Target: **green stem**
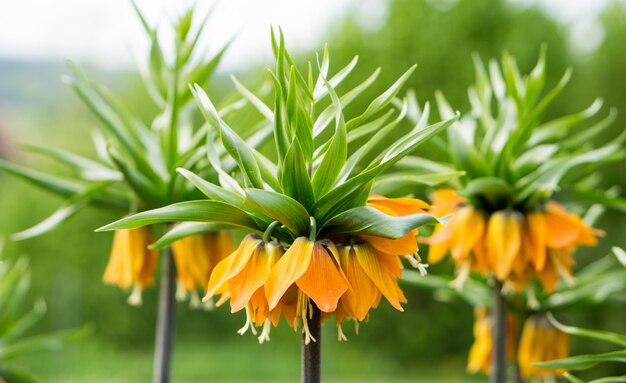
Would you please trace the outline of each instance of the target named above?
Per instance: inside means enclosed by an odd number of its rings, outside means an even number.
[[[321,377],[321,312],[313,302],[312,305],[312,312],[310,317],[302,319],[307,321],[310,334],[316,341],[305,342],[306,336],[303,332],[302,339],[301,368],[301,383],[320,383]]]
[[[176,272],[171,248],[168,247],[161,252],[162,263],[161,268],[159,299],[157,317],[157,324],[155,340],[155,349],[153,371],[153,383],[169,383],[171,379],[171,365],[173,350],[175,327],[175,276]]]
[[[496,280],[493,290],[493,298],[492,315],[493,319],[492,338],[492,368],[491,383],[506,383],[507,369],[506,346],[506,316],[507,306],[506,298],[502,292],[503,283]]]
[[[277,227],[281,224],[279,221],[275,221],[271,223],[265,231],[263,235],[263,241],[266,243],[270,242],[272,234],[276,227]]]
[[[317,230],[317,225],[316,220],[312,215],[310,218],[310,233],[309,238],[311,241],[315,241],[316,240]]]

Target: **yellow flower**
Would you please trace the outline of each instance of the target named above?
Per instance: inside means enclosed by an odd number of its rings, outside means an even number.
[[[256,234],[248,234],[242,241],[238,249],[215,266],[209,279],[206,299],[218,294],[222,294],[218,306],[230,299],[232,313],[246,309],[246,325],[239,331],[244,332],[249,330],[256,334],[255,326],[264,326],[259,341],[269,340],[270,325],[277,325],[281,316],[296,330],[301,323],[308,341],[313,340],[308,331],[306,319],[313,304],[322,312],[322,322],[335,314],[338,326],[345,320],[361,321],[367,318],[370,309],[377,306],[383,295],[396,309],[402,311],[401,303],[407,300],[396,282],[401,276],[402,263],[401,257],[407,258],[412,264],[423,268],[417,257],[416,230],[401,238],[389,239],[372,236],[360,236],[349,238],[324,238],[313,240],[306,237],[297,237],[285,250],[282,244],[273,241],[265,242]],[[370,196],[368,205],[386,214],[396,216],[424,212],[429,206],[422,201],[410,199],[389,199],[379,196]],[[339,326],[340,340],[345,338]]]
[[[188,294],[191,296],[191,306],[198,306],[200,302],[195,290],[201,289],[205,289],[208,284],[210,273],[217,263],[234,251],[233,241],[231,235],[225,231],[191,236],[178,240],[172,244],[173,255],[175,260],[178,283],[177,297],[184,300]]]
[[[471,347],[468,360],[467,370],[471,373],[479,373],[490,374],[492,366],[492,319],[487,310],[483,307],[479,307],[475,309],[474,329],[473,327],[474,342]],[[513,360],[516,346],[516,323],[515,318],[510,312],[507,316],[506,330],[507,332],[507,356],[509,360]]]
[[[531,378],[549,378],[556,375],[560,376],[565,372],[561,370],[550,370],[534,366],[533,363],[569,357],[569,335],[555,328],[549,321],[545,315],[535,315],[527,319],[522,332],[518,353],[518,362],[521,374],[524,379]]]
[[[462,198],[447,188],[434,194],[433,207],[430,211],[432,215],[441,216],[454,212],[454,216],[445,224],[436,228],[432,236],[424,241],[430,245],[429,254],[429,261],[434,263],[440,261],[448,251],[457,265],[461,280],[472,269],[486,275],[491,272],[499,281],[507,281],[517,291],[521,290],[528,282],[534,274],[548,292],[554,291],[558,280],[562,277],[571,282],[571,269],[574,263],[572,253],[577,246],[592,246],[597,243],[596,236],[603,235],[601,231],[595,230],[585,224],[581,218],[568,212],[561,205],[551,200],[534,210],[525,212],[509,209],[487,212],[472,206],[465,205]]]
[[[103,277],[103,282],[107,284],[113,284],[125,289],[133,288],[133,291],[129,298],[129,303],[137,305],[141,303],[141,290],[154,282],[154,271],[157,259],[157,252],[147,248],[153,241],[153,237],[148,227],[139,228],[139,229],[127,230],[119,230],[115,232],[111,255]]]

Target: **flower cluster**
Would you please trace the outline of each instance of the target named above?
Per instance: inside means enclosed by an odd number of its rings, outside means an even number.
[[[601,231],[592,229],[578,216],[570,213],[562,206],[554,201],[547,201],[531,211],[520,211],[512,209],[506,209],[490,212],[468,205],[465,200],[451,189],[443,189],[433,193],[433,208],[430,212],[438,216],[454,213],[453,217],[445,224],[436,228],[434,234],[424,241],[430,244],[429,262],[438,263],[448,251],[457,265],[461,283],[472,269],[486,275],[492,273],[499,281],[507,281],[516,291],[520,291],[528,282],[534,274],[547,292],[555,291],[557,281],[562,277],[567,281],[572,281],[573,252],[577,246],[592,246],[596,244],[596,236],[601,235]]]
[[[364,321],[372,307],[377,307],[383,295],[395,309],[402,311],[401,303],[407,301],[396,280],[401,278],[402,258],[408,259],[410,263],[425,270],[417,254],[416,229],[399,238],[391,239],[368,235],[348,237],[318,238],[298,237],[286,249],[279,243],[250,233],[243,239],[238,249],[216,266],[209,281],[206,300],[216,294],[222,294],[218,305],[230,299],[231,311],[236,312],[245,309],[247,318],[246,325],[241,329],[242,333],[249,329],[256,334],[255,326],[264,326],[258,340],[262,342],[269,339],[270,324],[277,326],[281,315],[290,326],[296,329],[302,324],[307,341],[313,340],[307,327],[307,319],[313,304],[321,311],[323,321],[336,314],[340,340],[345,338],[340,326],[344,320]],[[367,205],[391,216],[403,216],[422,213],[428,208],[428,204],[416,199],[389,199],[371,194]]]
[[[569,335],[563,332],[551,324],[545,314],[532,315],[526,320],[518,343],[517,335],[516,316],[510,313],[507,317],[506,329],[507,345],[507,359],[516,360],[522,378],[526,379],[535,378],[543,378],[548,379],[555,376],[561,376],[564,371],[537,367],[535,363],[569,357]],[[468,372],[490,374],[492,369],[492,336],[493,318],[485,308],[480,307],[475,310],[474,329],[474,342],[470,350],[467,368]]]
[[[124,289],[133,289],[129,299],[129,303],[135,305],[141,304],[141,291],[154,282],[154,276],[158,252],[149,248],[154,242],[154,238],[148,226],[130,230],[119,230],[115,232],[113,245],[110,258],[103,277],[103,283],[116,285]],[[216,232],[190,236],[177,240],[172,244],[172,248],[178,283],[177,297],[182,301],[190,295],[190,303],[192,307],[198,307],[201,303],[196,291],[205,289],[212,271],[216,264],[233,251],[233,240],[230,234],[224,230]],[[207,309],[211,306],[207,301]]]

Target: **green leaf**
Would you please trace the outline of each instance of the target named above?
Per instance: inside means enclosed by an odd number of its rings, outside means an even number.
[[[292,232],[295,236],[308,235],[310,222],[310,216],[304,206],[294,199],[285,195],[269,191],[248,188],[246,190],[246,199],[245,203],[249,206],[280,222]]]
[[[347,134],[345,122],[342,111],[340,102],[335,91],[327,80],[323,79],[331,98],[335,111],[336,126],[335,131],[328,148],[320,164],[315,171],[312,181],[313,189],[315,196],[321,196],[331,189],[342,169],[347,157]]]
[[[466,174],[462,171],[452,171],[454,172],[440,173],[432,173],[416,174],[417,172],[399,174],[395,173],[388,175],[382,176],[376,179],[373,185],[373,192],[379,194],[387,196],[401,194],[406,194],[398,191],[400,190],[404,190],[409,192],[420,186],[436,186],[442,184]]]
[[[289,196],[300,202],[305,208],[309,209],[313,206],[315,199],[313,189],[306,164],[301,147],[296,137],[286,154],[280,174],[280,180],[284,193]]]
[[[181,103],[185,103],[192,97],[192,92],[187,91],[187,84],[205,84],[215,71],[225,53],[232,43],[233,39],[225,44],[225,46],[216,54],[214,56],[203,63],[196,66],[192,72],[186,77],[186,81],[181,81],[181,86],[184,87],[180,96],[181,98]]]
[[[313,208],[314,215],[318,220],[318,224],[321,225],[328,219],[333,216],[343,204],[344,199],[350,199],[352,194],[362,189],[363,185],[367,184],[389,167],[409,154],[420,145],[447,127],[456,120],[448,120],[429,126],[406,137],[398,142],[384,154],[382,161],[377,165],[372,165],[367,169],[342,183],[324,195],[321,199],[317,200]]]
[[[155,249],[161,249],[169,246],[173,243],[179,240],[190,236],[204,234],[232,228],[232,226],[224,224],[218,223],[192,222],[183,222],[176,225],[149,247]]]
[[[578,142],[581,144],[588,142],[583,138],[589,137],[590,138],[595,135],[594,131],[599,128],[583,131],[575,136],[570,137],[572,128],[597,114],[601,109],[603,102],[599,99],[595,99],[593,103],[587,108],[582,111],[566,116],[555,119],[539,126],[535,130],[535,132],[529,141],[530,145],[566,138],[566,142],[573,139],[573,142]],[[603,129],[605,125],[610,124],[615,117],[610,114],[607,118],[599,123],[599,127]]]
[[[8,173],[20,178],[38,187],[64,197],[69,198],[83,191],[84,185],[71,181],[52,176],[46,173],[36,171],[17,165],[11,163],[7,161],[0,159],[0,170],[4,170]],[[94,205],[106,207],[112,207],[124,210],[128,210],[129,206],[129,202],[124,199],[111,196],[96,196],[92,199]]]
[[[509,206],[513,198],[515,192],[514,188],[505,181],[500,178],[488,177],[482,177],[471,180],[460,194],[467,197],[476,199],[477,198],[486,200],[491,207],[504,207]]]
[[[624,351],[617,351],[605,353],[575,356],[567,358],[544,362],[534,363],[534,365],[542,368],[555,369],[578,370],[585,370],[594,367],[599,363],[614,362],[626,363],[626,350]]]
[[[352,71],[356,66],[358,62],[358,56],[355,56],[348,64],[334,75],[328,82],[331,87],[335,88],[340,85],[343,81]],[[328,90],[325,84],[327,77],[328,79],[327,71],[323,72],[320,68],[320,77],[313,93],[316,104],[320,101],[328,94]],[[326,50],[325,55],[326,57]]]
[[[379,75],[381,70],[378,67],[367,79],[340,97],[341,104],[344,109],[370,86],[375,82]],[[326,129],[334,118],[335,112],[333,104],[332,103],[322,111],[314,122],[313,131],[314,137],[320,136]]]
[[[182,222],[203,222],[220,223],[253,230],[259,230],[259,229],[252,217],[238,207],[219,201],[197,200],[199,201],[189,201],[177,203],[161,208],[146,211],[130,216],[121,219],[96,230],[98,232],[125,229],[132,229],[159,223]]]
[[[618,247],[612,247],[612,251],[613,253],[617,258],[621,265],[622,264],[625,268],[626,266],[626,251]]]
[[[348,131],[355,127],[360,125],[376,113],[381,110],[390,103],[414,71],[417,66],[413,65],[388,89],[372,101],[361,115],[347,122],[346,127]]]
[[[228,203],[236,206],[241,205],[244,201],[243,196],[235,192],[223,188],[207,181],[203,179],[194,173],[185,169],[179,168],[178,167],[177,172],[187,179],[190,182],[199,190],[208,197],[214,200]]]
[[[618,376],[606,377],[592,380],[588,383],[622,383],[626,382],[626,375],[622,375],[624,376]],[[583,383],[585,382],[581,381],[579,382]]]
[[[363,206],[353,208],[336,215],[323,226],[324,233],[331,235],[339,235],[356,234],[376,236],[391,239],[396,239],[405,235],[414,229],[426,224],[436,224],[440,222],[434,217],[428,214],[415,214],[396,217],[387,215],[371,207]]]
[[[423,276],[418,272],[409,270],[403,270],[403,275],[402,282],[410,284],[421,288],[425,288],[439,293],[443,292],[447,295],[461,299],[475,307],[477,306],[490,307],[492,299],[491,298],[492,293],[488,286],[480,280],[468,278],[463,285],[462,289],[457,288],[453,277],[448,276],[444,277],[430,274]]]
[[[123,179],[123,175],[95,161],[78,155],[53,148],[30,144],[21,144],[20,146],[31,152],[41,154],[62,162],[79,171],[82,177],[90,181],[118,181]]]
[[[151,182],[151,180],[144,176],[142,173],[130,166],[130,164],[118,155],[113,148],[109,147],[109,155],[113,163],[124,176],[126,182],[141,200],[142,202],[150,204],[155,203],[160,203],[161,199],[160,193],[162,185],[156,185]]]
[[[557,321],[551,313],[549,313],[548,316],[549,321],[557,328],[563,332],[568,334],[606,342],[614,344],[619,346],[626,347],[626,336],[606,331],[595,330],[591,330],[570,326],[565,325]]]
[[[197,84],[191,89],[205,118],[209,124],[215,128],[219,129],[222,141],[225,147],[234,160],[236,161],[248,184],[260,189],[264,188],[260,170],[253,151],[245,142],[242,138],[237,135],[219,116],[214,106],[202,88]]]
[[[284,159],[289,147],[289,138],[291,135],[288,129],[288,125],[285,113],[285,108],[282,89],[281,85],[278,79],[270,72],[272,80],[274,84],[275,93],[274,102],[274,137],[279,163]]]
[[[147,176],[157,180],[158,176],[153,167],[142,154],[142,150],[143,146],[137,133],[137,126],[136,121],[126,109],[122,103],[114,99],[108,90],[102,86],[92,81],[84,74],[80,70],[77,66],[70,62],[69,65],[76,78],[64,77],[64,81],[75,91],[85,104],[100,121],[102,126],[110,133],[114,136],[121,149],[133,160],[138,168]]]
[[[231,79],[235,85],[238,92],[251,104],[269,121],[274,121],[274,114],[270,108],[261,100],[238,81],[234,75],[231,75]]]
[[[65,201],[62,206],[57,209],[53,214],[38,224],[26,230],[13,234],[11,239],[18,241],[31,238],[48,232],[54,229],[66,221],[77,213],[81,209],[90,203],[93,196],[98,193],[103,189],[109,186],[109,182],[100,182],[89,186],[82,192]]]

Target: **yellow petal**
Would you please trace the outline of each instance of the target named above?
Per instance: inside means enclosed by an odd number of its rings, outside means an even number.
[[[401,255],[415,254],[418,250],[417,240],[415,239],[416,231],[412,231],[399,239],[390,239],[372,236],[359,236],[363,239],[370,243],[377,250],[388,254]]]
[[[429,213],[437,217],[442,217],[447,215],[453,213],[458,206],[464,202],[464,198],[460,196],[452,189],[440,189],[433,193],[431,197],[433,203]]]
[[[211,297],[213,295],[221,288],[226,285],[226,282],[231,278],[239,273],[243,269],[254,252],[255,248],[262,242],[257,236],[249,234],[250,235],[245,236],[237,250],[232,254],[220,262],[214,269],[210,277],[205,298]]]
[[[486,242],[488,258],[491,268],[495,275],[499,280],[503,280],[507,278],[519,253],[521,245],[520,220],[520,214],[513,211],[499,211],[492,214],[489,220],[487,230],[487,242]]]
[[[208,233],[204,235],[207,251],[210,257],[210,263],[212,268],[223,259],[235,251],[235,248],[232,236],[228,231],[218,231],[220,232]]]
[[[428,263],[436,263],[443,259],[450,247],[450,241],[452,234],[452,227],[449,222],[445,224],[436,226],[431,237],[425,238],[419,238],[425,243],[429,244],[428,255]]]
[[[379,209],[381,207],[386,207],[394,211],[397,215],[402,216],[421,213],[430,208],[429,204],[421,200],[412,198],[388,198],[377,195],[370,195],[368,198],[368,206]]]
[[[357,320],[361,321],[365,319],[369,311],[375,304],[379,295],[378,290],[363,269],[359,264],[353,247],[347,246],[339,249],[341,262],[341,266],[346,275],[350,287],[342,297],[341,300],[349,316],[354,316]]]
[[[390,302],[393,307],[402,312],[403,310],[399,302],[405,299],[399,293],[400,290],[396,280],[392,273],[388,272],[384,265],[380,261],[379,256],[370,245],[365,242],[354,246],[356,257],[358,262],[370,279],[382,294]]]
[[[194,235],[175,241],[172,245],[172,249],[174,257],[178,279],[188,291],[190,290],[206,286],[209,278],[211,263],[209,255],[205,246],[205,241],[203,235]]]
[[[312,255],[309,266],[306,270],[296,282],[297,286],[308,296],[313,300],[319,309],[323,312],[331,312],[336,309],[339,299],[348,289],[348,284],[344,275],[338,270],[339,266],[335,261],[333,256],[322,244],[316,243],[313,248]]]
[[[552,201],[545,204],[545,213],[546,237],[547,245],[552,248],[565,248],[574,245],[580,234],[580,226],[576,219],[576,217],[571,215],[560,205]]]
[[[298,237],[272,269],[265,284],[265,291],[267,299],[269,303],[270,310],[274,309],[283,295],[291,285],[303,275],[309,267],[311,260],[314,243],[305,237]]]
[[[269,274],[271,269],[283,253],[281,245],[276,243],[269,243],[267,244],[260,244],[256,247],[252,256],[242,270],[228,281],[229,289],[231,296],[231,312],[235,312],[240,310],[246,306],[251,297],[265,282]]]
[[[526,258],[533,263],[536,271],[541,271],[545,265],[546,257],[546,225],[543,212],[531,212],[526,214],[526,220],[525,225],[523,246]]]
[[[475,311],[474,325],[473,329],[474,341],[470,349],[467,368],[468,372],[473,373],[481,372],[487,374],[491,371],[492,336],[491,327],[491,321],[484,308],[477,308]]]
[[[485,219],[483,213],[477,209],[468,206],[460,209],[456,212],[454,217],[450,223],[452,227],[451,241],[451,254],[455,260],[461,260],[466,258],[474,246],[483,236],[485,227]]]

